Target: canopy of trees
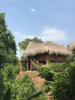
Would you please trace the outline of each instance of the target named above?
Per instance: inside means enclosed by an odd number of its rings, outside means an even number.
[[[43,41],[42,40],[37,38],[37,37],[32,38],[34,39],[28,39],[28,38],[23,41],[19,43],[18,43],[20,48],[23,50],[25,50],[29,42],[32,41],[38,43],[42,43]]]
[[[12,34],[10,30],[7,29],[7,26],[5,22],[5,13],[0,13],[0,67],[3,67],[5,63],[15,63],[16,59],[16,49],[17,51],[16,46],[16,45],[13,34]]]

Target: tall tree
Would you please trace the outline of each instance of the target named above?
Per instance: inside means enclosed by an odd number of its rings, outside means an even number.
[[[16,45],[13,34],[12,34],[10,30],[7,29],[7,26],[5,22],[5,13],[0,13],[0,67],[3,67],[5,63],[14,63],[16,58]]]
[[[37,38],[37,37],[32,38],[34,39],[28,39],[28,38],[23,41],[19,43],[18,42],[19,47],[23,50],[25,50],[29,42],[32,41],[38,43],[42,43],[43,41],[42,40]]]

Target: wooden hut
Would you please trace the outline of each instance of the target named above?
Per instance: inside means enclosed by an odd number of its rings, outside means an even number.
[[[71,55],[71,51],[67,51],[69,50],[65,47],[61,45],[59,45],[55,43],[48,41],[47,42],[39,43],[29,42],[28,46],[27,47],[23,52],[23,56],[28,58],[26,59],[28,60],[21,60],[20,65],[20,71],[22,71],[22,62],[28,63],[27,64],[27,70],[31,70],[31,64],[32,64],[36,67],[40,66],[39,65],[39,63],[49,64],[48,63],[48,61],[56,63],[57,62],[61,62],[65,61],[67,55]]]
[[[68,44],[68,46],[67,47],[68,51],[75,51],[75,41],[71,42],[73,43]]]

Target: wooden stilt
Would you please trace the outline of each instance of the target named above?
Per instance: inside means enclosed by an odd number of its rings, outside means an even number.
[[[20,73],[22,71],[22,67],[21,56],[21,47],[20,49]]]
[[[29,69],[29,64],[27,60],[27,72]]]
[[[30,72],[31,70],[31,61],[30,63]]]
[[[48,65],[49,59],[48,53],[46,56],[46,65]]]
[[[37,59],[37,63],[39,67],[39,61]]]
[[[20,71],[22,71],[22,62],[20,60]]]

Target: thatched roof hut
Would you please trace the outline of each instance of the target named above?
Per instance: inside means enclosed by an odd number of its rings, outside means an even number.
[[[48,54],[50,55],[54,54],[59,55],[60,54],[61,56],[61,54],[66,56],[67,55],[71,55],[71,51],[68,51],[67,48],[61,45],[54,43],[50,41],[46,41],[48,42],[39,43],[31,42],[30,41],[27,47],[23,52],[23,55],[26,56],[26,55],[29,56],[34,56],[38,54],[50,53]]]
[[[69,52],[70,51],[74,51],[75,49],[75,41],[71,42],[73,43],[68,44],[67,48]]]

